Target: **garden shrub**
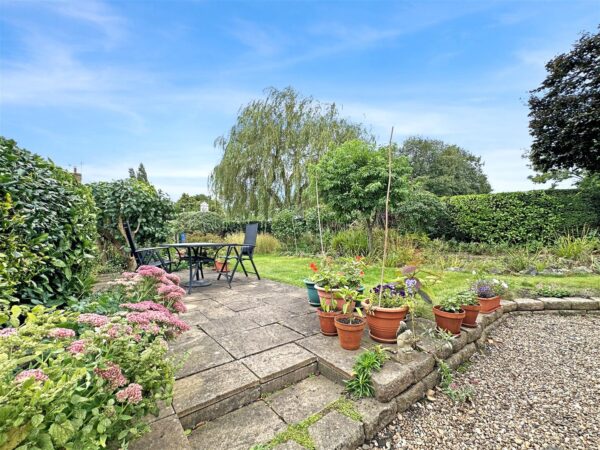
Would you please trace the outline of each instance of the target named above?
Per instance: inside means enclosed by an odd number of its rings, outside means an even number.
[[[92,301],[77,305],[78,311],[49,309],[42,306],[0,308],[0,448],[10,450],[17,448],[67,448],[71,449],[126,448],[128,442],[142,434],[149,426],[142,418],[150,413],[158,414],[158,400],[170,403],[177,363],[168,353],[167,340],[190,328],[174,314],[185,309],[180,300],[186,292],[178,286],[179,279],[157,268],[144,266],[135,274],[125,274],[112,289],[102,294],[102,303]]]
[[[448,207],[450,228],[445,231],[446,237],[453,237],[459,240],[493,243],[508,242],[512,243],[543,242],[552,242],[561,234],[586,227],[597,228],[600,224],[600,204],[598,198],[577,190],[532,191],[447,197],[443,199]]]
[[[255,249],[255,254],[274,254],[279,252],[282,247],[281,242],[276,238],[270,234],[266,233],[259,233],[257,237],[257,243]],[[244,239],[244,233],[233,233],[226,236],[225,241],[229,243],[235,243],[239,244],[243,243]]]
[[[284,209],[277,212],[273,217],[271,225],[272,232],[275,237],[288,245],[292,245],[303,232],[305,228],[304,226],[304,222],[297,213],[296,211],[289,209]]]
[[[96,210],[89,188],[76,181],[72,174],[58,167],[53,163],[18,147],[15,141],[0,137],[0,189],[1,213],[0,270],[0,302],[16,302],[53,305],[75,300],[89,290],[97,237],[96,226]]]
[[[166,241],[169,236],[169,227],[168,222],[173,216],[173,205],[168,196],[148,183],[132,178],[117,181],[92,183],[91,188],[95,202],[99,210],[97,224],[103,250],[111,247],[119,249],[124,255],[128,254],[126,240],[123,228],[123,224],[128,221],[135,236],[136,244],[141,247],[154,245]]]
[[[189,211],[185,212],[177,213],[173,222],[174,231],[179,232],[207,234],[220,234],[223,229],[223,219],[218,213],[210,212]]]

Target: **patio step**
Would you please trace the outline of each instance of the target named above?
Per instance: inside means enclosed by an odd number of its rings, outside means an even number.
[[[192,428],[200,423],[213,420],[255,401],[263,394],[272,392],[299,381],[317,372],[316,357],[294,343],[291,343],[249,356],[238,361],[233,361],[177,379],[174,390],[173,408],[185,428]],[[195,358],[202,358],[199,354]]]

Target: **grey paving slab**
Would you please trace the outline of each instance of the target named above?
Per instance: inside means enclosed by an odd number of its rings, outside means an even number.
[[[217,338],[232,333],[244,331],[256,328],[261,326],[242,313],[237,313],[234,315],[221,318],[213,319],[198,325],[207,334],[215,338]]]
[[[244,315],[260,325],[263,326],[279,322],[289,318],[297,314],[275,306],[267,305],[263,306],[259,307],[248,310],[244,312]]]
[[[513,300],[517,305],[517,311],[525,311],[544,310],[544,303],[539,300],[527,298],[517,298]]]
[[[263,327],[239,332],[233,332],[224,336],[217,337],[216,340],[232,355],[237,359],[243,358],[302,338],[302,335],[279,324],[274,324]]]
[[[572,309],[577,310],[595,310],[599,308],[599,303],[597,300],[578,297],[569,297],[565,298],[571,302]]]
[[[320,333],[320,327],[318,318],[314,310],[307,314],[300,315],[292,317],[288,317],[278,322],[306,336],[311,336],[315,334]]]
[[[208,407],[245,390],[250,390],[254,387],[258,388],[259,384],[258,378],[247,368],[238,361],[234,361],[175,381],[174,391],[173,406],[177,415],[181,418],[194,412]]]
[[[244,298],[246,299],[233,299],[230,301],[221,304],[234,311],[238,312],[247,310],[255,308],[264,307],[265,303],[257,299],[249,297]]]
[[[297,342],[298,344],[317,356],[320,369],[323,364],[327,365],[331,369],[337,371],[342,379],[348,379],[351,377],[352,369],[356,358],[363,350],[350,351],[342,349],[337,341],[337,337],[329,337],[318,334],[303,339]]]
[[[151,428],[150,432],[144,435],[139,439],[131,443],[128,448],[131,450],[146,450],[150,449],[171,450],[187,450],[192,448],[189,443],[182,426],[180,422],[175,415],[158,420],[151,424]]]
[[[242,359],[241,362],[253,372],[259,379],[262,384],[275,378],[281,377],[300,368],[316,362],[316,356],[294,343],[283,345]]]
[[[247,450],[255,444],[268,442],[278,433],[286,429],[286,425],[263,401],[258,401],[239,409],[201,426],[192,432],[189,437],[189,443],[194,450]]]
[[[147,423],[152,423],[170,416],[175,414],[174,410],[171,404],[168,405],[161,401],[157,403],[159,408],[157,415],[150,413],[145,416],[144,419]]]
[[[555,310],[560,309],[558,310],[571,309],[572,302],[565,298],[553,298],[541,297],[538,299],[544,303],[544,309]]]
[[[207,334],[196,326],[191,326],[190,330],[182,334],[175,339],[169,342],[169,347],[172,349],[177,349],[184,350],[188,347],[193,346],[195,342]]]
[[[233,361],[233,357],[211,337],[205,334],[194,340],[175,348],[169,351],[175,354],[188,354],[183,366],[176,374],[176,379],[180,379],[199,372]]]
[[[364,442],[364,432],[362,424],[351,419],[343,415],[336,411],[332,411],[319,421],[309,427],[308,431],[315,444],[316,450],[354,450]]]
[[[291,440],[281,444],[280,444],[274,447],[273,450],[305,450],[305,447],[302,446],[296,442]]]
[[[274,393],[265,400],[273,410],[289,424],[298,422],[317,412],[321,411],[323,408],[340,397],[343,389],[340,385],[336,384],[322,376],[308,378],[279,392]]]

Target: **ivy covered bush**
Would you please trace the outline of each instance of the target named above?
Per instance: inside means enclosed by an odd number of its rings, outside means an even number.
[[[168,223],[173,217],[174,207],[169,197],[164,193],[145,181],[131,178],[109,182],[103,182],[91,183],[91,187],[94,199],[99,211],[97,221],[97,226],[101,239],[102,250],[107,254],[111,248],[120,250],[123,255],[127,255],[128,251],[123,225],[128,221],[135,236],[136,243],[139,247],[156,245],[169,239],[169,227]]]
[[[57,310],[40,306],[14,306],[0,308],[0,447],[4,450],[31,448],[46,449],[59,448],[76,449],[125,448],[128,442],[142,434],[148,427],[142,418],[150,413],[158,414],[158,401],[170,402],[177,363],[167,352],[167,341],[188,330],[189,326],[176,315],[186,309],[180,299],[185,295],[178,278],[154,267],[142,266],[137,273],[125,273],[111,289],[77,306],[77,310]]]
[[[0,137],[0,235],[0,302],[25,303],[56,305],[77,299],[89,289],[97,236],[96,227],[96,209],[89,188],[76,181],[72,175],[49,161],[18,147],[15,141]]]
[[[448,208],[448,226],[445,237],[452,237],[462,241],[469,241],[491,243],[507,242],[511,243],[552,242],[561,234],[573,230],[580,230],[585,227],[596,228],[600,225],[600,202],[597,197],[578,190],[537,190],[539,191],[517,192],[447,197],[443,199]]]

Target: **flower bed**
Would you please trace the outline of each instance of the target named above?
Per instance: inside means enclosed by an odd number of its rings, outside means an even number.
[[[28,448],[100,448],[111,442],[126,448],[127,443],[148,429],[142,418],[150,413],[158,414],[158,400],[170,401],[178,362],[167,355],[167,341],[188,330],[189,326],[176,315],[186,309],[181,300],[185,293],[178,285],[180,279],[157,268],[144,266],[135,273],[126,273],[107,291],[83,302],[70,310],[57,310],[39,305],[34,307],[14,306],[0,310],[0,350],[0,449],[12,449],[28,443]]]

